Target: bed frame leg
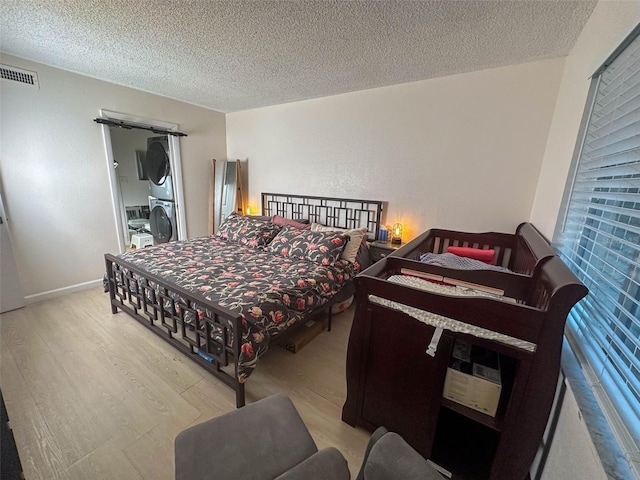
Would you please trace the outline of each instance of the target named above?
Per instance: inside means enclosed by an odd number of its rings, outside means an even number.
[[[327,331],[330,332],[332,327],[332,305],[329,306],[328,315],[328,326]]]
[[[240,408],[245,406],[245,392],[244,383],[238,383],[237,387],[236,388],[236,408]]]
[[[112,314],[116,314],[118,312],[117,308],[114,303],[115,297],[115,288],[114,284],[115,280],[113,277],[114,274],[112,268],[112,261],[105,259],[106,273],[109,292],[111,310]]]

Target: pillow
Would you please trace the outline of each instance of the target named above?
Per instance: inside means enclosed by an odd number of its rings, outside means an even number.
[[[301,222],[283,217],[278,215],[274,215],[271,220],[274,224],[282,226],[288,225],[293,227],[299,230],[308,230],[312,227],[308,224],[305,224]]]
[[[454,254],[458,256],[478,260],[491,265],[495,265],[495,251],[492,249],[488,250],[464,247],[448,247],[446,252]]]
[[[322,265],[333,265],[340,257],[348,240],[347,236],[340,232],[313,232],[296,229],[290,226],[284,226],[281,230],[267,247],[267,250],[285,257],[306,259]]]
[[[351,230],[325,226],[317,223],[311,223],[311,231],[318,232],[341,232],[349,236],[349,240],[342,254],[342,258],[350,262],[355,263],[359,248],[363,240],[367,234],[367,229],[365,228]]]
[[[360,267],[360,271],[363,271],[371,265],[371,260],[370,253],[369,244],[367,240],[363,240],[360,246],[356,255],[356,262]]]
[[[270,221],[261,220],[257,220],[251,217],[240,216],[233,211],[225,220],[215,235],[225,240],[237,242],[243,245],[254,247],[261,247],[267,245],[276,235],[281,228]]]

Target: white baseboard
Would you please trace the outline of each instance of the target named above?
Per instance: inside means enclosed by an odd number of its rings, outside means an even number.
[[[76,292],[97,287],[102,285],[102,279],[96,280],[61,288],[26,296],[25,299],[27,305],[28,305],[44,301]]]

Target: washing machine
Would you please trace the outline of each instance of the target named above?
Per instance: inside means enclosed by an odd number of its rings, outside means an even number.
[[[158,137],[151,137],[147,139],[147,148],[144,165],[150,184],[150,195],[155,198],[163,200],[174,201],[174,195],[170,164],[168,136],[160,136]]]
[[[149,197],[150,213],[149,221],[151,233],[154,239],[154,244],[166,243],[177,240],[177,228],[175,202]]]

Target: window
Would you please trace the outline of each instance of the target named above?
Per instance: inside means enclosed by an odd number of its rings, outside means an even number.
[[[564,212],[554,235],[554,244],[565,262],[590,290],[589,295],[572,310],[567,323],[567,334],[573,346],[588,363],[597,380],[596,388],[607,396],[605,403],[613,407],[609,416],[625,430],[619,438],[628,440],[626,449],[631,455],[632,464],[640,443],[640,37],[638,28],[594,76],[588,108],[583,123],[583,135],[577,154],[572,180],[565,195]]]

